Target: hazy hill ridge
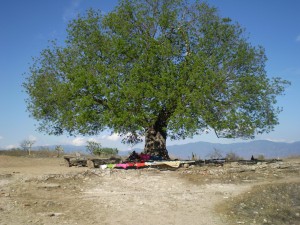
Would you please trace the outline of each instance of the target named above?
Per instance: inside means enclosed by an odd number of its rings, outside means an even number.
[[[242,157],[246,159],[250,159],[252,155],[256,156],[263,155],[267,158],[280,158],[289,156],[300,155],[300,141],[291,143],[279,142],[275,142],[264,140],[260,140],[256,141],[245,142],[226,144],[203,142],[198,142],[186,144],[178,145],[172,145],[168,146],[168,150],[170,155],[172,156],[186,159],[191,158],[193,152],[202,159],[209,158],[209,155],[216,150],[220,151],[224,156],[229,152],[233,152]],[[85,152],[85,146],[81,146],[63,145],[64,150],[66,154],[70,152]],[[33,148],[35,149],[46,148],[51,149],[55,149],[55,146],[47,146],[45,147],[37,146]],[[130,151],[120,151],[120,155],[127,155]],[[143,151],[140,149],[133,149],[138,152]]]
[[[187,157],[191,157],[192,153],[193,153],[202,158],[207,158],[215,149],[221,152],[225,156],[229,152],[233,152],[242,157],[246,159],[248,158],[250,159],[252,155],[256,156],[259,155],[263,155],[268,158],[286,157],[293,155],[300,155],[300,142],[289,143],[281,142],[275,142],[264,140],[260,140],[258,141],[254,141],[237,143],[225,144],[214,143],[204,142],[198,142],[180,145],[169,146],[168,151],[169,149],[170,154],[185,158]]]

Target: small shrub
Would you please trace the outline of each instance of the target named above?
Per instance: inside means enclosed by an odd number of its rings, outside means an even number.
[[[94,155],[107,157],[112,156],[114,156],[118,154],[118,149],[114,148],[109,148],[105,147],[103,148],[100,143],[95,142],[91,141],[87,141],[88,145],[86,146],[87,150],[89,153]]]
[[[88,152],[93,155],[100,155],[101,153],[101,146],[102,148],[101,144],[93,141],[87,141],[87,147],[86,145],[87,151]]]
[[[257,160],[265,160],[265,156],[261,154],[257,156]]]
[[[19,157],[36,157],[45,158],[52,157],[50,158],[57,156],[57,155],[56,151],[52,150],[47,147],[41,147],[41,148],[37,150],[33,150],[31,151],[31,155],[28,155],[28,152],[17,148],[18,149],[2,150],[0,151],[0,155],[14,156]]]
[[[101,151],[101,155],[108,156],[114,156],[118,154],[119,150],[115,148],[109,148],[105,147],[107,148],[102,148]]]
[[[192,155],[191,160],[196,161],[201,159],[199,158],[201,157],[197,156],[197,154],[192,152]]]
[[[15,149],[6,150],[2,150],[0,151],[0,155],[15,156],[27,156],[28,154],[27,152],[18,148],[13,148]]]
[[[230,152],[226,154],[225,159],[228,161],[234,161],[243,160],[243,158],[239,156],[235,153],[234,152]]]
[[[61,157],[60,156],[60,153],[63,153],[64,151],[63,147],[61,145],[57,145],[55,148],[55,150],[57,153],[57,158]]]
[[[223,158],[223,155],[221,151],[215,148],[214,147],[214,151],[207,156],[211,159],[219,159]]]
[[[52,150],[47,147],[41,147],[40,149],[32,151],[32,155],[35,157],[46,158],[52,158],[57,156],[55,155],[57,155],[55,150]]]
[[[23,150],[28,152],[28,155],[31,155],[32,146],[34,145],[36,141],[34,140],[27,139],[23,140],[20,144],[20,146]]]

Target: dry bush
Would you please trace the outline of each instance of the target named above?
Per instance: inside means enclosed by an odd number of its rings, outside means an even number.
[[[57,157],[57,151],[48,149],[40,149],[42,150],[38,150],[32,151],[32,154],[35,156],[33,157],[48,158],[52,158]]]
[[[26,151],[19,149],[11,149],[9,150],[0,150],[0,155],[15,156],[26,156],[28,155],[27,151]]]
[[[19,149],[4,150],[0,150],[0,155],[12,156],[21,157],[29,157],[36,158],[34,157],[41,158],[50,158],[55,157],[57,156],[57,152],[54,150],[53,150],[46,148],[42,148],[38,150],[33,150],[31,151],[31,155],[29,156],[27,151],[26,151]]]
[[[265,156],[262,154],[259,155],[255,158],[258,160],[265,160]]]
[[[234,152],[230,152],[226,154],[225,159],[230,162],[230,161],[234,161],[243,160],[243,158],[238,155],[238,154]]]
[[[300,183],[291,182],[293,183],[267,184],[269,185],[256,186],[249,192],[241,195],[235,198],[229,203],[224,204],[218,207],[218,211],[233,224],[239,223],[248,224],[272,224],[276,225],[291,224],[299,224],[300,218]]]
[[[213,152],[212,152],[206,156],[210,159],[219,159],[223,158],[223,154],[221,150],[214,148]]]
[[[196,160],[194,161],[200,160],[200,158],[197,154],[192,152],[192,155],[191,160]]]

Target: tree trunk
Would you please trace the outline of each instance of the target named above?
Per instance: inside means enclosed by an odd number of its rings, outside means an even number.
[[[148,128],[146,132],[145,138],[145,142],[144,153],[148,154],[152,156],[159,156],[163,158],[164,159],[169,159],[168,150],[167,152],[166,145],[167,132],[166,129],[166,121],[159,117],[158,120],[153,127]]]

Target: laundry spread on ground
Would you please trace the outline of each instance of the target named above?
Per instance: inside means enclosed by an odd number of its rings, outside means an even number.
[[[80,157],[69,155],[64,156],[65,165],[69,167],[74,166],[87,166],[90,168],[113,169],[135,169],[151,167],[156,168],[178,168],[182,165],[187,168],[189,164],[195,163],[195,161],[185,160],[184,161],[180,160],[172,160],[164,158],[160,156],[156,156],[145,154],[143,153],[139,154],[134,151],[123,161],[120,157],[100,158],[91,157],[87,158]]]
[[[194,163],[194,161],[150,161],[146,162],[136,162],[132,163],[130,162],[126,163],[110,164],[104,165],[100,165],[101,170],[102,169],[107,169],[107,168],[111,169],[116,168],[122,169],[135,168],[139,169],[140,168],[151,167],[168,166],[174,168],[179,168],[181,164],[185,164]]]
[[[134,151],[133,151],[126,161],[127,162],[123,162],[115,164],[100,165],[101,170],[102,169],[107,169],[107,168],[111,169],[115,168],[120,169],[125,169],[134,168],[136,169],[148,167],[165,167],[178,168],[183,164],[188,164],[196,162],[187,160],[183,161],[177,160],[164,160],[162,157],[158,156],[153,156],[146,154],[143,153],[139,154]]]

